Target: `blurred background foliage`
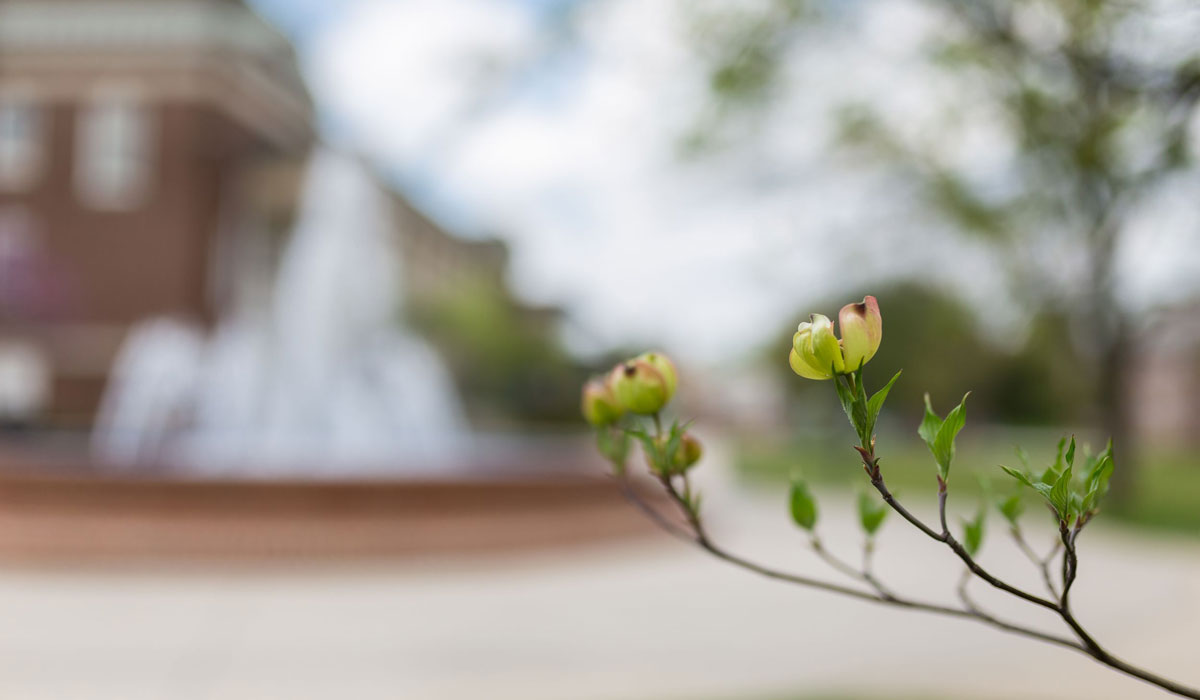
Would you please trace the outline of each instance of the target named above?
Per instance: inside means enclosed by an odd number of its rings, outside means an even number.
[[[482,427],[522,426],[529,428],[573,425],[578,419],[578,388],[590,374],[589,369],[566,352],[559,339],[552,312],[520,305],[503,288],[501,279],[478,277],[451,287],[434,298],[409,309],[410,322],[433,343],[447,364],[475,424]]]
[[[926,388],[946,403],[973,388],[972,416],[1010,423],[1088,423],[1116,440],[1119,469],[1113,487],[1116,498],[1132,497],[1138,461],[1127,398],[1137,336],[1153,328],[1155,314],[1136,311],[1118,287],[1117,254],[1136,220],[1197,168],[1189,123],[1200,95],[1200,56],[1194,47],[1148,46],[1159,11],[1153,4],[1096,2],[1092,0],[988,0],[968,3],[930,0],[921,4],[938,23],[922,68],[959,90],[958,99],[944,105],[925,124],[897,123],[879,104],[854,100],[831,106],[840,119],[839,145],[862,169],[887,174],[911,189],[914,207],[947,228],[988,247],[996,266],[1007,274],[1009,294],[1031,320],[1029,341],[1012,353],[995,350],[981,340],[965,309],[926,290],[908,286],[882,295],[888,338],[872,370],[907,369],[891,404],[916,408],[916,394]],[[698,118],[696,131],[684,140],[697,149],[739,149],[739,134],[745,135],[788,94],[801,89],[782,67],[793,51],[828,31],[855,21],[855,3],[779,1],[697,12],[698,41],[718,46],[707,51],[713,107]],[[954,146],[982,136],[999,145],[1003,156],[980,165]]]

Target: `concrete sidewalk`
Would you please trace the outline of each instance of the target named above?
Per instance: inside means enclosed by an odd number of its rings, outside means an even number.
[[[526,700],[745,698],[831,693],[876,697],[1115,699],[1161,698],[1167,695],[1070,652],[967,622],[880,607],[762,579],[717,562],[665,536],[637,543],[508,558],[260,570],[113,569],[0,570],[0,698],[228,699],[375,698]],[[1080,617],[1114,653],[1180,681],[1200,686],[1200,545],[1145,539],[1122,532],[1096,530],[1081,538],[1083,561],[1074,604]],[[781,498],[742,493],[724,484],[707,484],[712,532],[726,545],[760,561],[835,579],[809,552],[788,520]],[[926,599],[951,602],[960,567],[949,553],[893,519],[884,526],[877,570],[895,589]],[[830,547],[856,560],[858,536],[850,512],[851,495],[824,495],[822,533]],[[986,566],[1036,589],[1033,568],[995,531],[981,554]],[[995,611],[1057,629],[1048,617],[1009,602],[976,582],[976,599]]]

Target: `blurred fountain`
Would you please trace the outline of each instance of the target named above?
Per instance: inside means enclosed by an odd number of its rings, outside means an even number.
[[[430,346],[404,329],[399,321],[401,263],[387,201],[362,166],[351,158],[323,150],[310,164],[298,221],[265,304],[242,304],[208,336],[180,320],[154,319],[135,328],[118,356],[92,441],[102,461],[117,465],[159,465],[193,474],[341,476],[443,470],[462,463],[468,438],[458,399],[445,366]]]

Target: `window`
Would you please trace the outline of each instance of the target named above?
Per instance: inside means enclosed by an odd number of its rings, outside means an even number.
[[[135,89],[119,86],[110,86],[96,91],[91,99],[81,110],[78,124],[76,162],[76,185],[82,199],[97,209],[119,210],[135,208],[145,199],[151,184],[153,129],[151,115]]]
[[[0,95],[0,191],[14,191],[24,189],[32,185],[41,171],[43,155],[43,117],[41,108],[31,99],[17,95]]]

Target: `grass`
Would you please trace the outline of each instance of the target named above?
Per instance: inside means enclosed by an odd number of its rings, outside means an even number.
[[[1200,461],[1184,450],[1157,450],[1144,454],[1133,494],[1122,502],[1111,498],[1104,514],[1109,521],[1152,530],[1200,536]],[[740,444],[737,451],[736,467],[746,483],[763,488],[783,488],[798,471],[810,482],[831,487],[860,488],[868,485],[856,453],[850,448],[849,439],[835,440],[814,437],[788,442]],[[952,495],[960,503],[980,497],[980,477],[988,481],[993,491],[1008,493],[1014,483],[997,465],[1021,466],[1014,449],[1017,444],[1024,446],[1036,470],[1050,461],[1059,435],[1044,430],[994,430],[966,433],[960,438],[950,482]],[[879,456],[890,489],[899,496],[911,499],[933,499],[936,488],[932,458],[924,444],[914,437],[884,434],[879,437]],[[1034,494],[1028,493],[1027,510],[1036,508]]]

